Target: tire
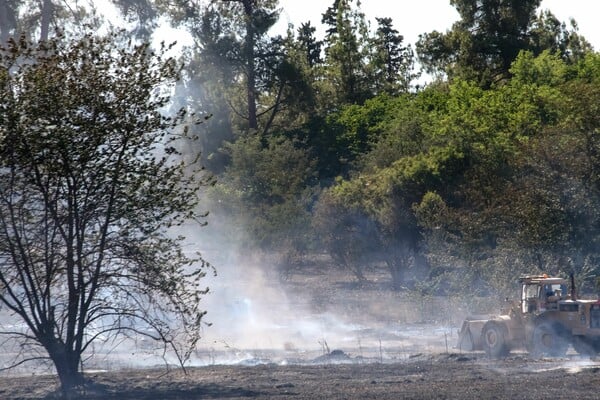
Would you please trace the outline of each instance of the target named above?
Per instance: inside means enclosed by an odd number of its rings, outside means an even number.
[[[529,348],[532,356],[538,358],[546,356],[553,357],[561,357],[565,356],[569,345],[569,341],[567,337],[566,330],[559,325],[559,324],[542,321],[534,329],[534,330]]]
[[[492,321],[485,323],[482,332],[482,345],[488,357],[495,359],[506,357],[509,353],[509,349],[506,338],[506,328],[499,323]]]

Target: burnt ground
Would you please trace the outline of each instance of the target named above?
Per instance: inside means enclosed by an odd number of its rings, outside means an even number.
[[[306,365],[213,366],[189,369],[186,375],[179,369],[167,373],[163,370],[129,370],[87,375],[96,383],[78,398],[85,399],[313,399],[568,399],[597,399],[600,382],[600,363],[575,358],[556,360],[530,360],[522,356],[516,356],[500,361],[489,361],[479,354],[418,355],[402,362],[390,363],[363,363],[359,360]],[[52,390],[56,388],[56,380],[51,376],[0,378],[0,399],[33,399],[52,398]]]
[[[258,335],[269,336],[270,350],[244,347],[248,342],[231,342],[205,340],[204,348],[199,348],[192,367],[183,370],[154,364],[138,365],[135,361],[144,357],[140,354],[96,354],[97,361],[86,364],[86,377],[90,383],[76,399],[85,399],[331,399],[599,399],[600,375],[600,359],[581,358],[570,351],[567,358],[534,360],[523,353],[517,353],[504,360],[488,360],[483,353],[466,353],[454,347],[457,329],[466,314],[486,311],[498,299],[478,299],[469,305],[462,300],[421,296],[409,291],[395,292],[390,290],[387,272],[383,269],[373,268],[367,271],[368,281],[358,284],[350,275],[338,270],[325,270],[317,265],[294,271],[287,278],[280,289],[286,293],[286,308],[279,310],[283,299],[274,297],[262,306],[280,323],[274,327],[249,333],[249,323],[241,328],[251,337]],[[0,372],[0,400],[57,398],[57,378],[44,372],[21,370],[17,372]],[[313,336],[309,334],[315,320],[321,321],[320,331]],[[274,272],[262,283],[279,282],[279,276]],[[272,321],[256,314],[254,322],[263,325]],[[267,332],[281,330],[277,336]]]

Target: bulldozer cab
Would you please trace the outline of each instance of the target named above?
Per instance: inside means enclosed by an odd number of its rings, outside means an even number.
[[[521,303],[521,313],[528,314],[545,311],[545,310],[558,308],[558,301],[567,298],[567,285],[565,280],[560,278],[550,278],[545,275],[541,276],[528,276],[520,279],[522,284]]]

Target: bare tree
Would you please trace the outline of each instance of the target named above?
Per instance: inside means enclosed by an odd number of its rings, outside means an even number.
[[[172,235],[173,227],[191,219],[203,222],[204,215],[197,214],[198,191],[210,178],[181,161],[177,147],[177,141],[186,140],[186,129],[175,129],[191,118],[182,111],[170,118],[161,113],[169,103],[169,93],[181,70],[173,59],[163,57],[165,47],[155,55],[147,45],[117,45],[122,36],[114,33],[102,38],[89,35],[72,42],[53,40],[38,45],[10,40],[7,48],[0,50],[0,266],[0,304],[23,323],[20,329],[0,329],[0,334],[19,341],[25,348],[43,351],[55,366],[64,392],[70,393],[83,383],[81,356],[91,351],[91,344],[99,340],[130,335],[145,335],[162,343],[176,354],[182,364],[199,338],[201,321],[204,313],[198,303],[208,289],[201,287],[201,279],[209,267],[200,256],[187,256],[182,249],[182,238]],[[27,361],[26,356],[15,363]]]

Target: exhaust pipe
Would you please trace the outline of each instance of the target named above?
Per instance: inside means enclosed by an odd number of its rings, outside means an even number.
[[[576,290],[574,274],[572,271],[569,275],[570,279],[571,293],[571,300],[575,301],[576,299],[577,301]]]

